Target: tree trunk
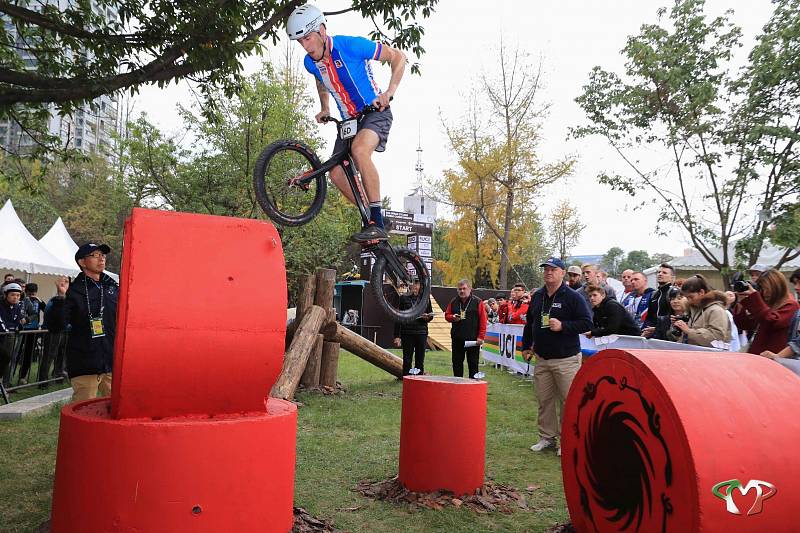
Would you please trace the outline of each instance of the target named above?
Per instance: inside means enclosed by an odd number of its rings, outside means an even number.
[[[326,318],[327,314],[323,308],[313,305],[305,314],[295,334],[291,344],[285,355],[281,372],[269,395],[273,397],[291,400],[299,383],[301,377],[304,371],[309,357],[317,341],[317,336]]]
[[[324,335],[318,333],[316,342],[313,347],[300,380],[300,383],[307,388],[317,387],[320,383],[320,378],[321,362],[324,338]]]
[[[324,341],[323,346],[321,360],[320,378],[319,382],[321,386],[335,387],[336,385],[340,347],[339,343]]]
[[[510,188],[507,193],[506,204],[506,210],[504,220],[504,225],[503,238],[501,241],[501,249],[500,274],[499,281],[500,289],[504,290],[508,289],[508,281],[509,259],[508,255],[512,215],[513,215],[513,210],[514,192]]]
[[[387,351],[368,340],[346,328],[338,324],[332,324],[327,326],[324,333],[326,340],[339,343],[341,347],[351,352],[355,355],[380,368],[399,378],[402,377],[402,359]]]

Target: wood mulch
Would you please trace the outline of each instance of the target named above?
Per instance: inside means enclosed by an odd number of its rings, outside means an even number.
[[[464,507],[481,514],[493,512],[509,513],[530,510],[525,495],[511,487],[489,480],[473,494],[457,497],[451,492],[443,490],[430,493],[412,492],[403,487],[396,475],[388,480],[377,481],[361,480],[353,490],[370,499],[399,504],[407,504],[413,509],[427,509],[440,510],[447,506],[459,508]],[[533,490],[539,487],[531,486]]]
[[[310,515],[306,510],[300,507],[294,507],[294,525],[291,533],[341,533],[342,530],[336,529],[331,521],[319,519]]]

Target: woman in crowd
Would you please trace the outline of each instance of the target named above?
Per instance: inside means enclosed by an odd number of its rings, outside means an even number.
[[[785,348],[791,322],[800,307],[790,292],[788,283],[783,275],[775,269],[770,269],[760,275],[757,281],[757,288],[750,286],[744,291],[737,293],[738,303],[734,310],[734,320],[740,330],[756,331],[748,350],[749,353],[760,354],[766,351],[777,353]]]
[[[788,341],[785,347],[781,350],[777,352],[766,350],[760,353],[761,356],[767,357],[773,359],[793,359],[797,361],[795,364],[787,365],[794,369],[800,369],[800,310],[797,310],[790,324],[789,331]],[[800,269],[796,269],[789,280],[794,284],[796,293],[800,296]]]
[[[685,280],[681,288],[681,293],[686,299],[688,306],[688,322],[681,319],[674,319],[673,324],[674,329],[681,332],[679,342],[706,347],[719,347],[719,343],[731,344],[731,328],[726,308],[726,297],[723,293],[711,289],[705,278],[700,275],[696,275]]]
[[[639,336],[641,332],[632,318],[621,304],[615,300],[607,298],[606,289],[598,285],[590,284],[586,289],[593,311],[593,327],[586,337],[602,337],[612,335],[628,335]]]

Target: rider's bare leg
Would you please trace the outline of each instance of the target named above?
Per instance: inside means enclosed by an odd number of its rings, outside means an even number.
[[[351,203],[355,204],[355,200],[351,189],[347,181],[344,171],[341,166],[337,166],[329,172],[331,180],[334,184]]]
[[[365,128],[360,130],[355,137],[351,147],[351,151],[361,175],[362,182],[368,199],[370,203],[381,201],[380,190],[380,181],[378,171],[371,159],[373,154],[379,143],[379,137],[374,131]]]

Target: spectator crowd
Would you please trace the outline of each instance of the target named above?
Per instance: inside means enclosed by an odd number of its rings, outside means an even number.
[[[538,405],[539,441],[530,447],[535,452],[558,447],[560,428],[557,414],[561,409],[572,381],[581,364],[580,335],[590,338],[625,335],[730,351],[740,351],[777,360],[800,375],[800,268],[787,277],[779,271],[762,264],[751,265],[746,274],[737,275],[726,292],[716,289],[700,273],[681,280],[676,277],[674,267],[666,263],[659,265],[656,274],[656,287],[649,287],[645,273],[626,270],[617,281],[593,264],[566,267],[561,259],[551,257],[542,263],[544,286],[529,292],[523,284],[515,284],[508,294],[500,293],[482,302],[473,295],[468,279],[458,283],[458,296],[451,301],[444,316],[452,325],[454,375],[463,377],[463,361],[465,353],[471,378],[477,371],[479,346],[483,343],[487,324],[523,324],[522,355],[528,361],[535,359],[533,379]]]

